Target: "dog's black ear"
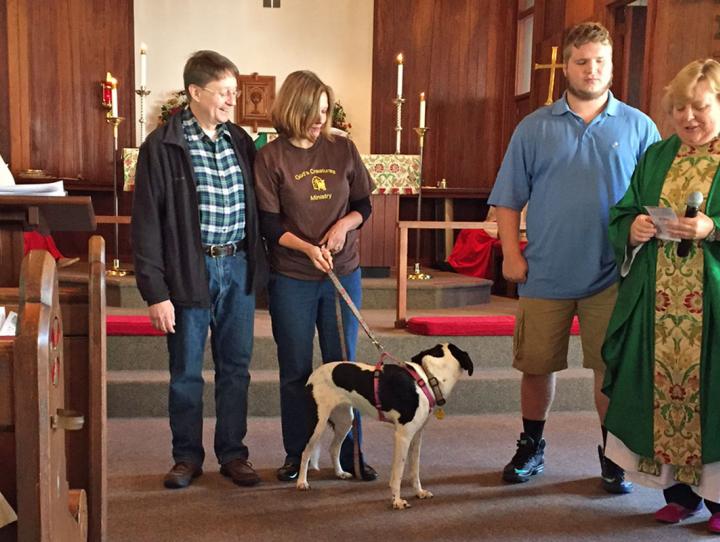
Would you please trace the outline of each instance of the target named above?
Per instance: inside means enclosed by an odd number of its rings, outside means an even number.
[[[466,370],[470,376],[473,374],[473,363],[468,354],[453,344],[449,342],[448,346],[451,353],[458,361],[462,369]]]
[[[444,351],[442,345],[437,345],[430,349],[425,350],[419,353],[412,357],[411,361],[419,365],[422,365],[422,361],[425,356],[429,355],[433,357],[440,358],[444,356]]]

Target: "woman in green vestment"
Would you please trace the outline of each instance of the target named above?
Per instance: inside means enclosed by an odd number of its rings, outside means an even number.
[[[676,134],[650,147],[636,168],[628,192],[610,212],[610,236],[622,276],[618,298],[602,350],[607,367],[603,391],[611,398],[605,424],[609,431],[606,455],[627,471],[632,481],[662,489],[667,505],[655,512],[655,520],[674,524],[701,510],[704,501],[711,514],[707,529],[720,534],[720,241],[720,194],[717,189],[720,161],[720,63],[710,59],[694,61],[684,67],[667,87],[663,101]],[[685,217],[688,195],[699,191],[703,197],[696,217]],[[650,216],[653,207],[671,208],[678,218],[656,223]],[[679,240],[689,240],[690,250],[686,256],[678,255]]]

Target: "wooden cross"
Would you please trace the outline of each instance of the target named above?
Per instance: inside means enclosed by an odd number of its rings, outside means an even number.
[[[553,94],[555,79],[555,69],[564,68],[564,63],[557,63],[557,58],[558,46],[552,46],[551,55],[551,64],[542,64],[536,63],[534,67],[535,70],[544,69],[550,69],[550,79],[547,99],[544,105],[551,105],[553,102]]]

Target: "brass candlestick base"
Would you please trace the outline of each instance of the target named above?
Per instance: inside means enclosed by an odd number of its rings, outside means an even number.
[[[433,277],[430,274],[424,273],[421,270],[419,262],[414,263],[414,269],[413,273],[408,274],[408,280],[429,280]]]
[[[133,274],[131,270],[120,267],[120,263],[118,259],[114,259],[113,264],[111,269],[106,270],[106,275],[116,277],[122,277]]]

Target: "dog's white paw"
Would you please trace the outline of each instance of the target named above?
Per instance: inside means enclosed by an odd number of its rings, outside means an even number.
[[[433,497],[433,495],[430,491],[426,490],[422,490],[416,493],[416,495],[418,499],[428,499]]]
[[[343,471],[338,471],[340,472],[336,472],[336,476],[341,479],[345,479],[344,480],[353,478],[353,476],[351,473]]]
[[[298,481],[296,484],[296,488],[299,490],[304,491],[310,490],[310,484],[306,481]]]
[[[392,503],[393,509],[398,510],[406,509],[411,507],[411,506],[406,500],[399,498],[394,498]]]

